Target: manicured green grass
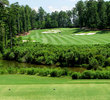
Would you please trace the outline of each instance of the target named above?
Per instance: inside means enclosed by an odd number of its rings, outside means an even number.
[[[46,44],[61,45],[72,45],[76,44],[74,45],[90,44],[103,44],[110,43],[110,31],[92,31],[82,30],[78,28],[58,28],[54,29],[50,29],[34,30],[30,31],[31,34],[27,36],[25,36],[24,35],[23,40],[28,40],[29,38],[33,39],[31,40],[34,41]],[[62,32],[60,33],[41,33],[44,32],[49,31],[52,30],[59,30]],[[81,33],[97,33],[94,35],[76,35],[74,34],[79,34]]]
[[[109,94],[110,92],[110,80],[73,80],[67,77],[63,78],[59,78],[41,77],[35,76],[17,75],[1,75],[0,78],[0,100],[109,100],[110,96]]]

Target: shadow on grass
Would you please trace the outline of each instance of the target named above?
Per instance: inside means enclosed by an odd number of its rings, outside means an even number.
[[[104,30],[96,32],[96,34],[106,34],[110,33],[110,30]]]
[[[72,30],[73,32],[72,31],[73,34],[78,33],[84,33],[95,32],[97,34],[106,34],[110,33],[110,30],[96,30],[98,31],[94,30],[91,30],[79,29],[80,28]]]
[[[76,33],[81,33],[82,32],[83,33],[91,31],[91,30],[79,29],[75,29],[73,33],[73,34]]]

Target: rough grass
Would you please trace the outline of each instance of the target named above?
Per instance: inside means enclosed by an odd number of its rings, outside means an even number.
[[[110,31],[95,31],[83,30],[76,28],[57,28],[55,29],[48,29],[36,30],[32,30],[30,35],[24,36],[23,35],[23,40],[28,40],[29,38],[33,39],[31,40],[34,41],[46,44],[61,45],[71,45],[76,44],[74,45],[90,44],[103,44],[110,43]],[[41,33],[47,31],[48,31],[51,30],[59,30],[62,32],[60,33]],[[94,35],[85,35],[77,36],[74,34],[79,34],[82,33],[97,33]]]
[[[109,100],[110,96],[109,94],[110,92],[110,80],[73,80],[67,77],[65,78],[59,78],[41,77],[35,76],[17,75],[3,75],[1,76],[0,77],[0,100]]]

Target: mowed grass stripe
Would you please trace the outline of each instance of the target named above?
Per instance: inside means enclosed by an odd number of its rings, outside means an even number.
[[[96,36],[92,37],[94,36],[90,37],[90,39],[96,41],[96,43],[100,44],[101,43],[106,43],[108,42],[104,40],[100,37],[97,36],[95,37]]]
[[[99,38],[102,39],[104,41],[106,42],[104,43],[110,43],[110,36],[105,36],[107,37],[103,36]]]
[[[43,34],[42,37],[42,43],[47,44],[48,42],[48,40],[46,34]]]
[[[45,37],[43,39],[42,37],[43,43],[48,44],[51,40],[48,35],[49,34],[45,34]],[[46,40],[45,42],[43,41]],[[43,34],[43,36],[44,36],[44,35]]]
[[[85,36],[81,38],[82,40],[86,41],[86,44],[96,44],[98,43],[94,40],[90,39],[90,37]]]
[[[66,41],[62,40],[60,36],[58,35],[53,35],[53,39],[54,37],[56,41],[57,41],[58,45],[62,45],[66,44]]]
[[[69,39],[63,36],[60,36],[60,38],[63,42],[65,45],[72,43],[71,42]]]
[[[47,42],[45,43],[52,44],[54,42],[53,38],[51,36],[53,35],[49,34],[45,34],[45,41],[47,38]]]
[[[43,39],[42,41],[43,37],[43,33],[42,35],[39,31],[38,34],[38,38],[42,43]]]
[[[73,36],[67,35],[66,37],[70,38],[72,41],[72,43],[77,44],[85,44],[86,42],[86,41],[79,39],[77,39],[76,35],[75,37]]]
[[[52,41],[51,45],[52,43],[56,45],[58,44],[62,44],[60,40],[59,42],[58,35],[59,34],[51,34]],[[56,37],[56,35],[57,35],[57,36]]]
[[[92,39],[89,38],[91,37],[85,36],[81,36],[80,38],[78,37],[80,39],[86,42],[85,44],[97,44],[97,41],[96,41]]]
[[[94,39],[95,39],[101,43],[106,43],[110,42],[110,38],[109,40],[110,37],[105,35],[96,35],[91,37]]]
[[[110,43],[110,33],[106,34],[102,34],[90,35],[80,35],[82,36],[77,35],[77,36],[73,34],[76,30],[77,31],[78,30],[74,28],[70,29],[72,28],[57,28],[53,29],[47,29],[35,30],[31,31],[31,34],[26,36],[24,36],[23,40],[28,40],[30,36],[32,40],[37,40],[35,41],[48,44],[59,45],[71,45],[75,44],[75,45],[90,44],[103,44]],[[41,33],[43,32],[50,31],[52,30],[60,30],[61,32],[61,34],[57,33]],[[77,34],[84,33],[81,31],[78,32],[74,34]],[[92,31],[87,32],[89,33]]]
[[[73,36],[70,38],[73,38],[76,42],[77,40],[78,44],[87,44],[87,41],[85,40],[80,36],[81,37],[77,36]],[[68,37],[70,37],[69,35]]]
[[[97,44],[102,43],[102,40],[97,40],[100,38],[95,38],[97,39],[93,38],[96,36],[92,37],[94,36],[79,36],[81,37],[77,36],[78,40],[82,40],[85,41],[85,44],[95,44],[99,43]],[[105,43],[104,41],[103,43]],[[83,43],[84,43],[84,42],[83,41]]]

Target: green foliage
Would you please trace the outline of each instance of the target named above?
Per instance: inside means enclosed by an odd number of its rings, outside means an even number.
[[[92,70],[89,70],[85,71],[83,73],[79,73],[75,72],[72,74],[72,79],[110,79],[110,71],[104,70],[100,71],[98,70],[96,71]]]
[[[89,64],[82,64],[81,67],[88,69],[89,69]]]
[[[77,17],[79,18],[78,20],[80,28],[81,27],[85,27],[93,29],[103,29],[108,28],[110,24],[108,24],[110,23],[106,21],[109,20],[110,12],[109,13],[110,9],[109,10],[110,6],[110,2],[109,1],[107,2],[103,0],[97,0],[99,1],[93,0],[83,1],[81,0],[77,2],[76,7],[75,7],[78,13]]]
[[[80,79],[80,73],[76,72],[75,71],[72,75],[72,79]]]
[[[95,70],[97,71],[93,70],[87,70],[81,73],[77,72],[70,72],[69,70],[61,68],[39,68],[41,67],[33,68],[34,67],[28,68],[27,67],[23,68],[9,67],[6,68],[0,67],[0,74],[19,74],[34,75],[41,76],[56,77],[67,76],[71,76],[73,80],[74,79],[110,79],[110,70],[108,68],[100,71],[101,70]]]
[[[63,72],[61,69],[55,69],[53,70],[52,68],[50,75],[52,77],[58,77],[62,76]]]
[[[107,58],[105,62],[105,66],[110,66],[110,57],[108,58]]]
[[[80,46],[76,45],[70,46],[64,46],[46,45],[37,43],[27,42],[28,43],[23,43],[19,45],[21,46],[15,46],[11,49],[9,49],[5,50],[3,54],[3,58],[8,60],[13,59],[20,62],[25,62],[39,64],[50,65],[54,65],[64,67],[73,67],[78,66],[76,67],[81,67],[89,69],[95,69],[95,70],[99,68],[100,67],[104,67],[109,66],[109,57],[108,52],[110,52],[109,44],[105,45],[84,45]]]
[[[0,53],[0,58],[1,60],[3,56],[1,52]]]
[[[9,55],[10,60],[14,60],[15,56],[13,52],[12,51]]]
[[[90,59],[89,60],[89,64],[91,68],[97,69],[99,65],[99,62],[96,60],[98,59],[92,58]]]
[[[82,73],[81,78],[84,79],[94,79],[95,77],[95,72],[93,71],[86,71]]]
[[[46,68],[42,68],[44,69],[39,69],[37,75],[42,76],[50,76],[50,69]]]
[[[21,74],[32,75],[45,76],[55,77],[68,76],[69,70],[64,71],[66,70],[65,69],[57,68],[32,68],[34,67],[28,68],[12,68],[14,67],[2,68],[1,66],[0,70],[0,74]]]
[[[7,5],[9,5],[9,1],[7,0],[0,0],[0,3]]]

